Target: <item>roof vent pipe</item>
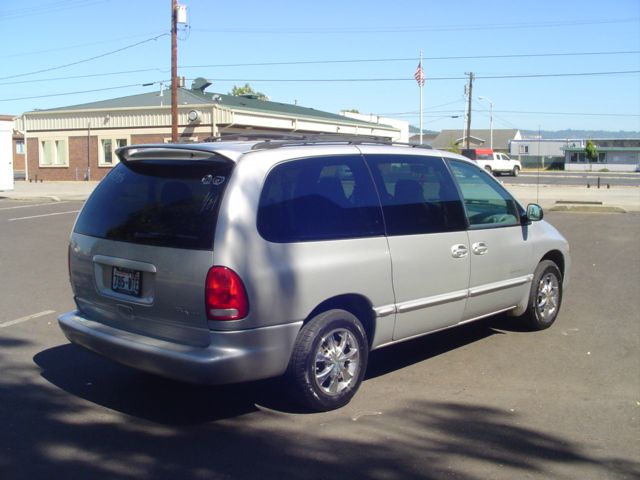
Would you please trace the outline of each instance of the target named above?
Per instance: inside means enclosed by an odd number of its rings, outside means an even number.
[[[195,79],[194,79],[191,86],[191,90],[194,91],[200,91],[200,93],[204,93],[204,92],[208,87],[212,85],[212,82],[203,77],[199,77]]]

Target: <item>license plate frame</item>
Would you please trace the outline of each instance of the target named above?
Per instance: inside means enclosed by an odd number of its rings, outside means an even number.
[[[111,289],[115,292],[133,297],[140,298],[142,291],[142,271],[113,266],[112,271]]]

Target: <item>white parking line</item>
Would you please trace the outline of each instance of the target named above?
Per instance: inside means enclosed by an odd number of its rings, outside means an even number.
[[[7,210],[25,208],[53,205],[59,205],[65,203],[70,203],[67,201],[62,201],[60,202],[52,202],[36,204],[22,205],[19,206],[5,207],[0,208],[0,210]]]
[[[74,210],[72,211],[58,212],[54,213],[44,214],[31,216],[15,218],[8,219],[8,221],[14,221],[30,219],[51,216],[67,214],[73,213],[77,213],[81,210]]]
[[[0,323],[0,328],[4,328],[31,320],[37,318],[51,314],[56,312],[52,310],[46,310],[41,312],[30,315],[6,322]]]

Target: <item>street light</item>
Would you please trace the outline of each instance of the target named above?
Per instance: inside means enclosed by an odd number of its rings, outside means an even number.
[[[479,96],[478,99],[481,100],[487,100],[490,106],[490,148],[493,149],[493,137],[492,118],[493,102],[488,98],[483,96]]]

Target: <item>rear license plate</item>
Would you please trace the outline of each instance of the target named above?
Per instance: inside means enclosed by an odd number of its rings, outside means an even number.
[[[141,291],[141,273],[142,272],[123,268],[113,267],[112,280],[112,290],[116,292],[138,297],[140,297]]]

